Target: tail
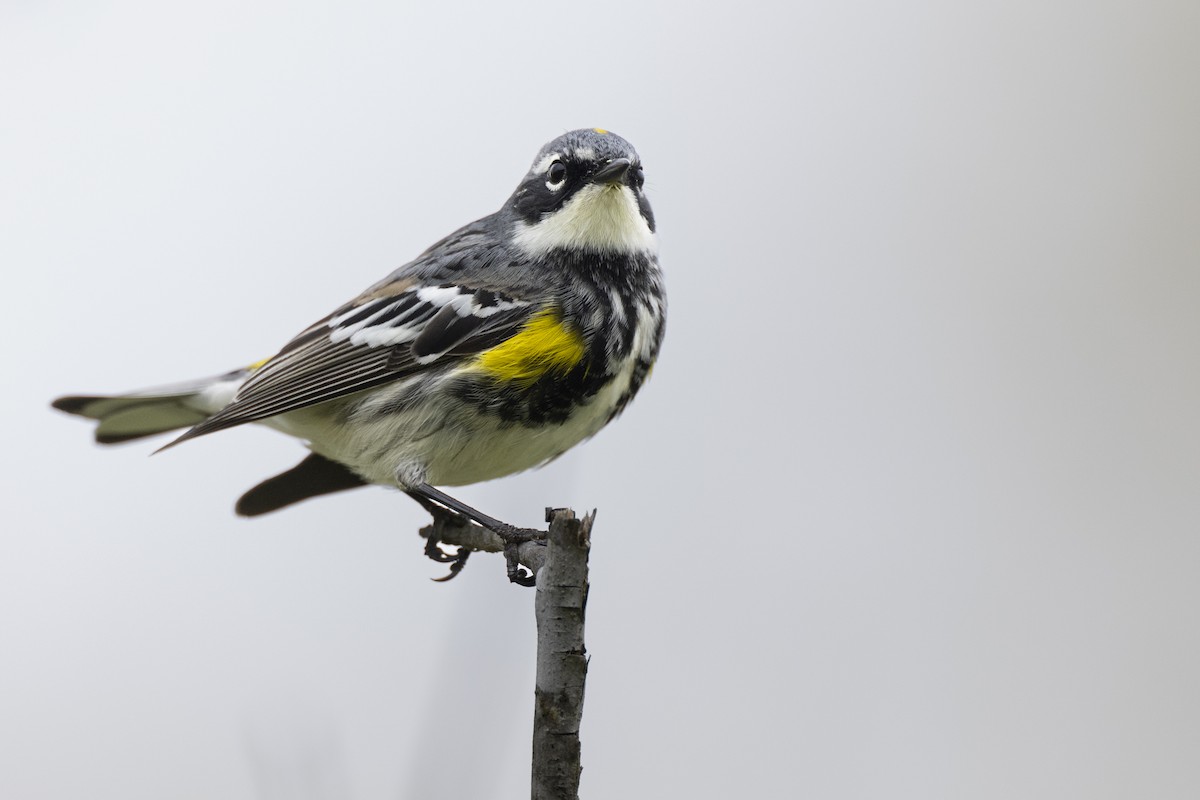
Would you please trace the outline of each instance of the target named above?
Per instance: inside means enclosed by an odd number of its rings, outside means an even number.
[[[59,397],[51,403],[55,409],[99,421],[94,433],[96,442],[103,444],[120,443],[195,425],[209,418],[230,402],[237,389],[252,372],[253,368],[244,368],[218,376],[192,382],[118,395],[84,395]]]
[[[229,403],[240,386],[261,363],[222,375],[189,383],[119,395],[85,395],[60,397],[52,402],[53,407],[62,411],[96,420],[95,439],[100,444],[120,443],[196,425],[215,415]],[[309,498],[368,485],[364,480],[344,466],[313,453],[294,468],[261,483],[244,494],[235,507],[241,516],[259,516]]]

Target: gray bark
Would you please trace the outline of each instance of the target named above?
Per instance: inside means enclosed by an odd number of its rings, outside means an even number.
[[[588,557],[594,512],[579,520],[569,508],[553,511],[546,564],[537,574],[535,609],[538,637],[533,739],[532,800],[577,800],[581,769],[579,730],[581,721],[587,665],[587,658],[584,642],[584,623],[588,586]]]
[[[537,576],[535,607],[537,642],[531,797],[535,800],[577,800],[581,769],[579,733],[588,660],[584,644],[584,623],[588,586],[588,558],[595,511],[578,520],[570,509],[546,510],[550,524],[546,544],[531,542],[520,545],[517,560]],[[435,514],[434,523],[421,529],[421,535],[443,543],[491,552],[502,552],[505,544],[495,533],[450,514]]]

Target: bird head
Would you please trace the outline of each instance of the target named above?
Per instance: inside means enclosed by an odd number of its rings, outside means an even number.
[[[545,145],[538,154],[529,171],[506,205],[515,215],[514,242],[529,255],[540,256],[558,250],[629,254],[651,252],[656,249],[654,217],[644,191],[645,176],[640,157],[629,142],[617,135],[601,129],[580,129],[564,134]]]

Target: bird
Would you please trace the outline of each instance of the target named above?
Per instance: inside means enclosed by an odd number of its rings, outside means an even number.
[[[264,425],[304,441],[310,452],[298,465],[251,488],[236,502],[236,514],[255,517],[313,497],[373,484],[398,488],[430,510],[461,515],[497,533],[508,545],[509,579],[529,585],[531,577],[518,572],[511,547],[540,533],[499,521],[435,487],[474,484],[542,466],[593,435],[619,415],[645,382],[658,356],[665,333],[666,297],[659,261],[655,219],[646,195],[643,161],[629,141],[603,128],[567,131],[542,147],[514,192],[496,212],[461,227],[286,342],[274,356],[213,377],[125,394],[62,396],[51,403],[58,410],[96,420],[95,441],[107,445],[187,428],[158,452],[195,438],[249,423]]]

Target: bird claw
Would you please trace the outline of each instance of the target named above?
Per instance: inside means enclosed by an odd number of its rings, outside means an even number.
[[[462,546],[457,553],[452,555],[447,554],[442,551],[442,555],[449,556],[450,565],[448,574],[439,578],[432,578],[432,582],[446,582],[456,577],[464,567],[472,551],[468,548]]]
[[[516,552],[518,545],[506,545],[504,553],[506,561],[506,568],[508,579],[515,584],[526,587],[532,587],[536,585],[536,575],[520,564]]]
[[[427,536],[424,551],[426,557],[436,562],[450,564],[449,573],[443,577],[430,579],[436,582],[446,582],[457,576],[465,566],[472,550],[465,546],[457,546],[457,551],[452,553],[444,549],[437,535],[439,516],[446,515],[454,523],[466,523],[465,519],[453,512],[449,512],[443,509],[430,509],[435,518],[435,523]]]
[[[527,587],[536,586],[536,575],[531,571],[519,563],[519,550],[521,545],[528,542],[534,542],[545,543],[547,532],[541,530],[515,527],[506,525],[504,530],[494,530],[495,533],[505,540],[504,554],[506,562],[506,571],[510,582]]]
[[[459,546],[457,552],[453,553],[447,552],[441,545],[436,536],[432,535],[426,540],[425,551],[425,556],[438,563],[450,563],[449,573],[443,577],[430,579],[436,582],[446,582],[457,576],[463,569],[472,551],[469,547]]]
[[[426,557],[438,563],[452,563],[460,559],[462,550],[465,549],[460,547],[458,551],[452,553],[444,549],[439,539],[432,534],[426,541],[424,551]]]

